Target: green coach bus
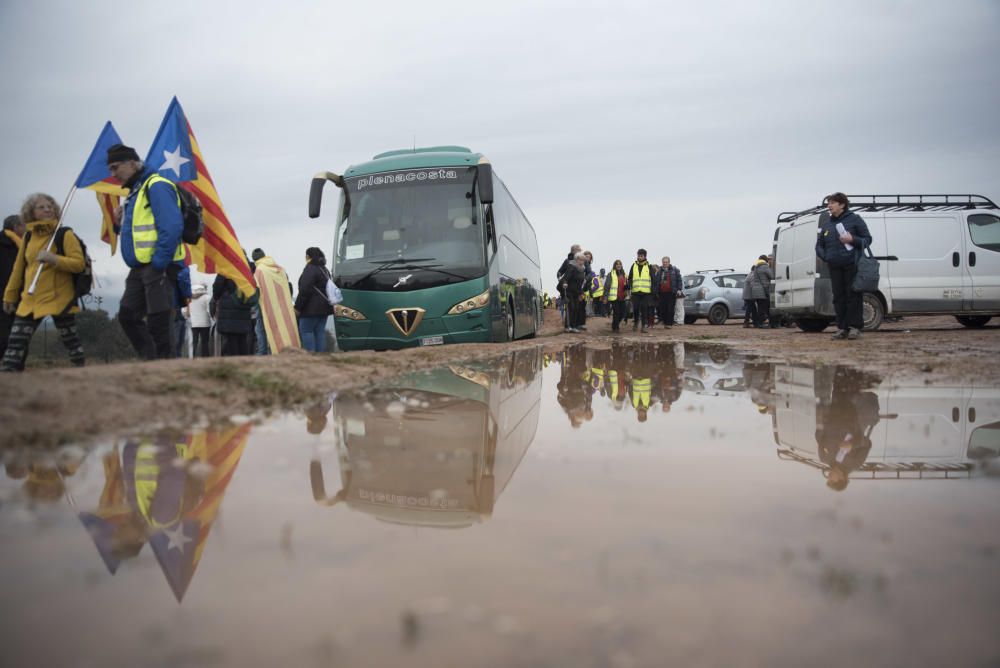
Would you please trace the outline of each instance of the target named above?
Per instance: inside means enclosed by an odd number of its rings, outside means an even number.
[[[329,180],[340,188],[331,271],[343,294],[343,303],[335,307],[336,332],[340,349],[393,349],[411,346],[469,342],[505,341],[534,336],[542,323],[541,280],[537,240],[531,225],[485,156],[456,145],[390,151],[377,155],[370,161],[349,167],[343,175],[323,171],[313,178],[309,202],[309,217],[319,218],[324,185]]]

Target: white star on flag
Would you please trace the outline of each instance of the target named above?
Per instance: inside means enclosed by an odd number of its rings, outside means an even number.
[[[164,171],[171,168],[174,171],[178,178],[180,178],[180,169],[183,164],[190,162],[190,159],[182,156],[179,144],[173,153],[166,150],[163,151],[164,157],[164,161],[158,171]]]
[[[167,550],[175,548],[179,549],[183,555],[185,545],[193,540],[184,534],[184,533],[182,524],[178,524],[173,532],[165,529],[164,533],[168,538],[168,543]]]

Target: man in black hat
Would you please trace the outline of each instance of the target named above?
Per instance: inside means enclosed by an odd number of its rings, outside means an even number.
[[[177,186],[143,164],[135,150],[121,143],[108,148],[107,159],[110,174],[131,191],[121,208],[118,229],[121,236],[119,244],[123,259],[130,268],[118,316],[121,326],[138,354],[146,359],[169,358],[173,356],[172,327],[176,278],[180,266],[175,263],[185,258],[182,241],[183,222]]]

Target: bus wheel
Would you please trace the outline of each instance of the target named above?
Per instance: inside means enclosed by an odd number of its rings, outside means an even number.
[[[984,316],[974,315],[972,316],[955,316],[956,320],[965,327],[970,328],[982,328],[991,320],[992,316]]]
[[[721,304],[715,304],[710,308],[707,319],[711,325],[723,325],[728,318],[729,313],[725,305]]]
[[[880,299],[876,294],[868,293],[864,293],[863,298],[863,327],[864,331],[873,331],[878,329],[884,320],[885,310]]]
[[[508,299],[505,316],[506,333],[507,333],[507,341],[513,341],[515,334],[515,318],[513,304],[512,300]]]
[[[830,321],[826,319],[816,318],[801,318],[796,319],[795,323],[803,332],[816,333],[821,332],[829,326]]]

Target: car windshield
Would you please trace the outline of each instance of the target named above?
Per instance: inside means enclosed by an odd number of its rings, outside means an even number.
[[[483,235],[473,194],[475,170],[470,168],[425,168],[370,175],[345,179],[346,196],[343,200],[335,236],[333,272],[347,283],[371,276],[373,271],[381,272],[404,271],[410,273],[424,269],[433,274],[435,283],[452,282],[481,276],[485,271]]]
[[[687,289],[694,288],[700,286],[704,279],[703,275],[689,275],[684,277],[684,288]]]

